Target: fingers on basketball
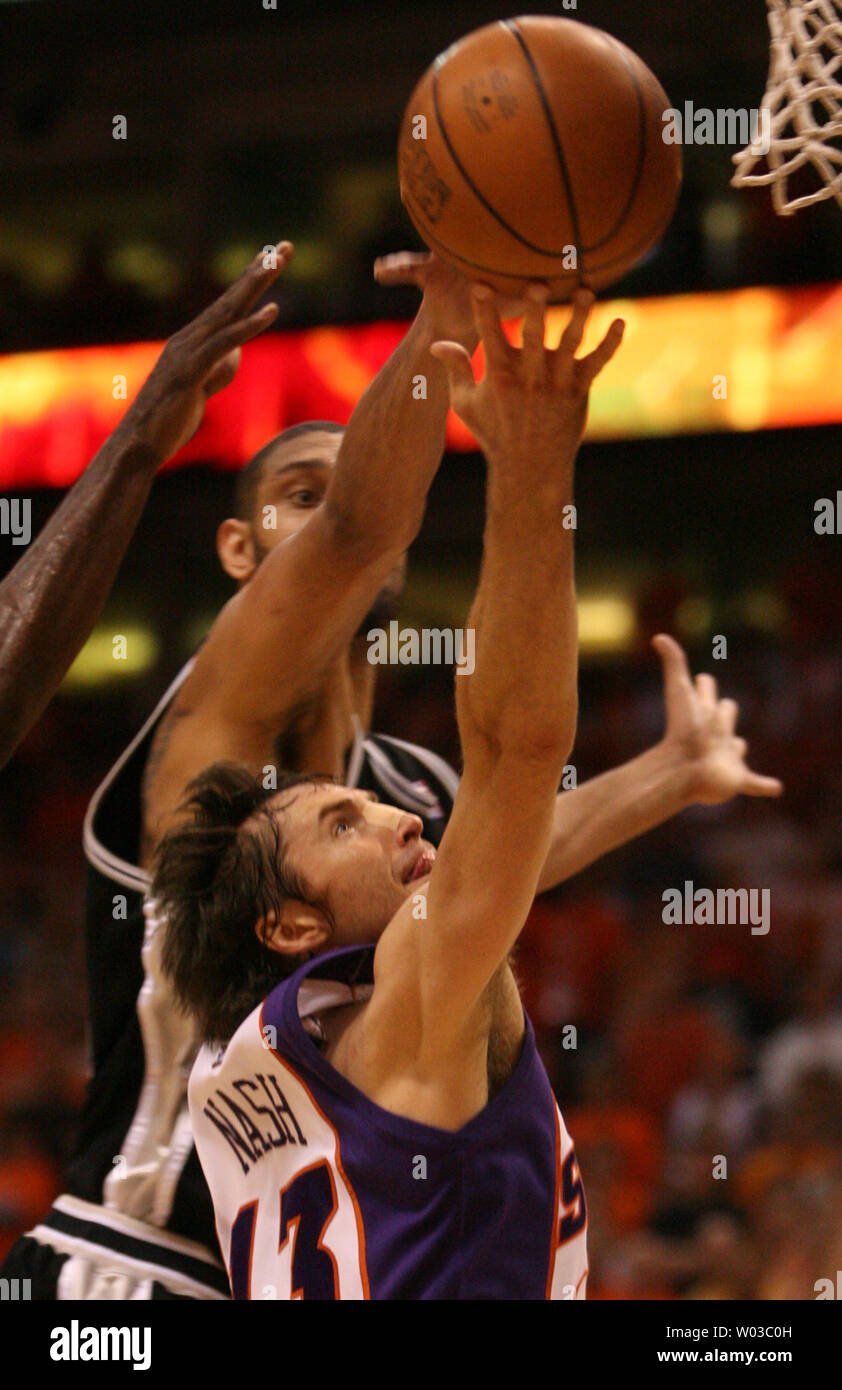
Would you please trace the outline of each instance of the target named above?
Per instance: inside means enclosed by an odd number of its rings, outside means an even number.
[[[411,252],[399,252],[377,258],[374,263],[373,274],[378,283],[385,286],[416,282],[423,279],[425,272],[433,262],[431,253]]]
[[[580,368],[589,386],[614,356],[622,342],[625,331],[625,322],[621,319],[615,319],[609,327],[601,343],[592,352],[581,359]]]
[[[504,333],[495,300],[494,293],[489,287],[482,284],[476,284],[472,286],[471,296],[475,325],[483,346],[487,371],[492,374],[509,375],[513,364],[513,351]]]
[[[581,288],[574,295],[572,302],[572,311],[570,319],[561,337],[558,350],[560,356],[574,356],[581,344],[590,311],[595,301],[595,297],[591,291]]]
[[[521,363],[525,379],[533,384],[541,384],[546,380],[547,370],[547,352],[545,348],[545,319],[548,290],[546,286],[537,284],[529,287],[525,295],[522,334]]]

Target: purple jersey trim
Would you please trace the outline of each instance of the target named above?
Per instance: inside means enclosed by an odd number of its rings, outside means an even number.
[[[510,1079],[477,1116],[454,1133],[393,1114],[374,1103],[327,1062],[299,1018],[297,998],[301,981],[313,977],[371,984],[374,947],[348,947],[308,962],[274,990],[264,1003],[260,1026],[276,1028],[276,1052],[299,1074],[339,1136],[342,1166],[356,1197],[364,1226],[366,1262],[372,1299],[545,1299],[554,1243],[556,1199],[556,1106],[550,1084],[537,1052],[532,1026],[526,1014],[522,1052]]]

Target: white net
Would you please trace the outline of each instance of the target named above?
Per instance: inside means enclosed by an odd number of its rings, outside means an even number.
[[[842,0],[767,0],[771,42],[770,69],[758,126],[751,144],[732,157],[737,168],[732,180],[733,187],[770,186],[775,211],[783,216],[833,196],[842,207],[842,87],[839,70],[842,65]],[[793,175],[810,164],[816,173],[820,185],[813,191],[792,197],[787,183]]]

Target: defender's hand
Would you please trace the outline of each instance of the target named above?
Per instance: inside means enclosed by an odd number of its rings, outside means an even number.
[[[470,283],[466,278],[432,252],[400,252],[378,258],[374,265],[374,278],[384,286],[413,284],[423,292],[423,310],[435,338],[455,341],[472,353],[477,346],[479,335],[472,304]],[[522,318],[525,308],[523,300],[498,298],[498,308],[502,319]]]
[[[681,646],[666,634],[658,634],[651,642],[662,661],[666,712],[666,729],[663,742],[687,769],[689,774],[687,803],[720,804],[738,794],[771,797],[783,793],[783,785],[779,780],[754,773],[746,764],[747,743],[735,734],[739,706],[733,699],[718,699],[717,682],[711,674],[701,674],[692,679],[685,654]]]
[[[251,309],[289,262],[293,248],[289,241],[276,245],[276,266],[271,268],[264,267],[264,252],[260,252],[235,283],[195,319],[168,340],[154,368],[118,429],[162,463],[175,454],[193,435],[200,424],[207,399],[232,381],[240,363],[240,345],[265,330],[277,315],[277,304],[269,304],[254,313]]]
[[[522,348],[512,347],[503,332],[495,296],[486,285],[472,285],[475,320],[485,349],[486,369],[483,381],[476,383],[468,353],[457,342],[437,341],[430,352],[444,362],[448,372],[452,407],[474,435],[487,458],[497,464],[529,467],[538,482],[542,473],[564,461],[571,462],[584,434],[590,385],[619,347],[625,327],[623,320],[615,320],[596,349],[582,359],[576,357],[595,298],[590,291],[580,291],[574,296],[572,314],[557,349],[547,349],[544,344],[547,286],[534,284],[527,291]]]

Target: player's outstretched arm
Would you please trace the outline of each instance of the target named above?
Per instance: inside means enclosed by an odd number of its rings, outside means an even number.
[[[736,795],[776,797],[784,790],[779,780],[755,773],[746,765],[747,742],[735,734],[739,706],[732,700],[719,698],[715,679],[706,673],[691,677],[684,650],[667,634],[659,634],[652,642],[662,661],[667,728],[661,741],[636,758],[556,797],[551,845],[539,879],[539,892],[565,881],[612,850],[636,838],[694,804],[721,804]]]
[[[415,538],[422,522],[427,494],[442,457],[449,400],[447,370],[430,352],[431,343],[445,336],[472,352],[477,341],[467,281],[433,256],[402,253],[378,262],[374,271],[383,284],[413,283],[424,292],[420,309],[407,334],[361,397],[345,430],[324,500],[301,531],[271,549],[248,584],[225,607],[204,647],[191,680],[191,701],[200,700],[227,725],[277,725],[314,687],[322,673],[353,636],[397,561]]]
[[[441,362],[429,355],[432,343],[443,337],[451,338],[472,352],[477,341],[467,280],[431,254],[400,253],[375,262],[375,276],[383,285],[412,282],[422,291],[422,303],[407,334],[360,399],[346,427],[326,502],[361,554],[402,553],[416,536],[422,522],[427,494],[443,455],[446,419],[450,402],[447,373]]]
[[[292,246],[282,242],[275,267],[266,269],[261,255],[215,303],[168,341],[155,367],[128,412],[57,509],[44,530],[0,586],[0,765],[5,763],[49,702],[100,614],[148,496],[157,468],[186,442],[199,426],[207,398],[231,382],[239,364],[240,345],[269,326],[277,311],[275,304],[254,312],[255,303],[283,268]]]
[[[486,524],[480,582],[470,621],[477,634],[474,674],[457,679],[457,711],[465,770],[427,891],[426,920],[414,921],[411,909],[404,906],[379,941],[375,961],[375,991],[366,1019],[376,1052],[378,1033],[387,1039],[385,1065],[395,1065],[394,1028],[400,1015],[401,1065],[412,1055],[421,1069],[480,1035],[484,991],[520,932],[533,898],[550,839],[557,786],[575,733],[577,654],[572,532],[563,526],[564,509],[572,500],[574,460],[583,434],[590,384],[620,344],[623,324],[616,322],[593,354],[576,359],[593,298],[584,291],[577,296],[568,326],[556,352],[543,347],[546,292],[534,287],[528,299],[521,350],[512,349],[504,336],[490,291],[480,286],[475,299],[488,366],[482,383],[475,383],[467,353],[450,343],[434,346],[449,368],[453,406],[479,440],[488,461]]]

